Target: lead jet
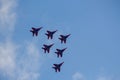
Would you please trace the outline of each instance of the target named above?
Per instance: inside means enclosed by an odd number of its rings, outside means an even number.
[[[60,72],[61,68],[61,67],[64,62],[63,62],[59,64],[52,64],[55,66],[51,68],[55,69],[55,72]]]
[[[47,33],[44,34],[46,35],[48,39],[53,39],[53,33],[54,35],[57,31],[58,30],[52,31],[48,31],[47,29]]]
[[[44,50],[44,53],[48,52],[49,54],[50,50],[50,48],[55,44],[51,44],[49,45],[43,44],[44,47],[41,48]]]
[[[63,48],[65,49],[56,49],[57,52],[54,53],[56,53],[58,58],[63,56],[63,52],[68,48]]]
[[[69,35],[60,35],[60,38],[59,38],[61,41],[62,44],[63,42],[66,43],[67,38],[72,34],[67,34]]]
[[[33,28],[29,31],[32,32],[33,37],[34,35],[38,36],[38,32],[44,27],[37,28],[31,27]]]

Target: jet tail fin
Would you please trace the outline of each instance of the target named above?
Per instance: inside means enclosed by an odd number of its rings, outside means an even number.
[[[32,30],[29,31],[32,32],[33,37],[34,35],[34,31]]]
[[[49,40],[49,34],[45,33],[45,34]]]
[[[54,52],[56,53],[58,58],[59,58],[59,56],[58,52]]]
[[[63,39],[61,38],[57,38],[62,41],[60,42],[63,43]]]
[[[46,51],[44,47],[41,48],[45,51],[43,52],[46,53]]]
[[[57,72],[57,71],[56,67],[51,67],[56,70],[54,71]]]

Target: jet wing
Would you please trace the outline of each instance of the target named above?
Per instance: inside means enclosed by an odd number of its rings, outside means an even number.
[[[55,49],[58,51],[59,51],[59,49]]]
[[[57,66],[59,64],[54,64],[52,65]]]
[[[35,30],[37,28],[32,27],[32,30]]]
[[[47,33],[49,33],[51,32],[47,30]]]
[[[61,35],[59,36],[63,37],[65,36]]]
[[[63,66],[61,65],[65,62],[63,62],[59,64],[61,66]]]
[[[43,44],[44,47],[47,47],[47,45]]]
[[[42,28],[38,28],[37,31],[38,31]]]
[[[41,30],[43,27],[41,27],[37,29],[37,31]]]

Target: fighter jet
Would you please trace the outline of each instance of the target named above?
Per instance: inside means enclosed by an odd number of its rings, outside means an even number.
[[[66,43],[67,38],[72,34],[67,34],[69,35],[60,35],[60,38],[59,38],[61,41],[62,44],[63,42]]]
[[[43,44],[44,47],[41,48],[44,50],[44,53],[48,52],[49,54],[50,50],[50,48],[55,44],[51,44],[49,45]]]
[[[55,69],[55,72],[60,72],[61,68],[61,67],[64,62],[63,62],[59,64],[52,64],[55,66],[51,68]]]
[[[63,56],[63,52],[68,48],[63,48],[65,49],[55,49],[58,51],[54,53],[56,53],[58,58]]]
[[[34,35],[38,36],[39,29],[40,30],[44,27],[37,28],[31,27],[33,28],[29,31],[32,32],[33,37]]]
[[[58,30],[52,31],[48,31],[47,29],[47,33],[44,34],[46,35],[48,39],[53,39],[53,33],[54,35],[57,31]]]

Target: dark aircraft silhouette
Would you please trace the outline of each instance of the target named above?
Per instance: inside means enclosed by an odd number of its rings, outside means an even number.
[[[59,64],[52,64],[55,66],[51,68],[55,69],[55,72],[58,72],[59,71],[60,73],[61,67],[64,62],[63,62]]]
[[[58,58],[60,57],[58,56],[62,57],[63,56],[63,52],[68,48],[63,48],[65,49],[55,49],[58,51],[54,53],[56,53]]]
[[[60,38],[59,38],[61,41],[62,44],[63,42],[66,43],[67,38],[72,34],[67,34],[69,35],[60,35]]]
[[[32,32],[33,37],[34,35],[38,36],[39,29],[40,30],[44,27],[37,28],[31,27],[33,28],[29,31]]]
[[[54,31],[48,31],[47,29],[47,33],[44,34],[46,35],[48,39],[53,39],[53,33],[54,35],[57,31],[58,30]]]
[[[44,50],[44,53],[48,52],[49,54],[50,50],[50,48],[55,44],[51,44],[49,45],[43,44],[44,47],[41,48]]]

